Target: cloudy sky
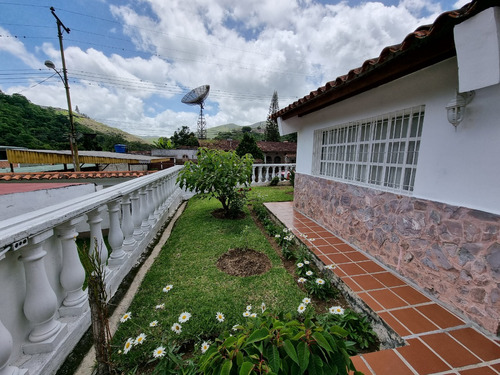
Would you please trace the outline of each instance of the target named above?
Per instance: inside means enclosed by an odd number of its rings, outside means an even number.
[[[432,23],[442,12],[459,8],[468,0],[391,0],[375,2],[364,1],[305,0],[51,0],[0,1],[0,90],[7,94],[20,93],[36,104],[63,108],[67,108],[64,86],[58,76],[44,65],[45,60],[52,60],[58,69],[62,66],[55,19],[50,10],[51,5],[70,33],[63,32],[63,42],[73,105],[81,112],[96,120],[139,136],[171,136],[176,129],[185,125],[195,132],[199,108],[181,103],[181,98],[193,88],[207,84],[212,86],[205,105],[207,127],[230,123],[248,125],[266,119],[274,89],[278,92],[280,109],[313,90],[361,65],[364,60],[378,56],[385,46],[399,43],[420,25]]]

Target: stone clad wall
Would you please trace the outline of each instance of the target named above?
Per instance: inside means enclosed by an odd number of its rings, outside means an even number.
[[[352,185],[297,173],[295,180],[295,208],[348,242],[373,256],[388,266],[411,280],[441,301],[464,314],[492,333],[500,334],[500,216],[484,212]]]

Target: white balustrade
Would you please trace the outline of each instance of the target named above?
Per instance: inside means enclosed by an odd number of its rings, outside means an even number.
[[[124,236],[120,224],[120,204],[119,200],[115,200],[108,203],[109,223],[109,228],[108,241],[111,247],[112,252],[109,258],[108,263],[110,267],[116,266],[122,264],[125,260],[126,254],[123,249]]]
[[[176,177],[183,166],[176,166],[61,203],[2,221],[0,227],[0,298],[3,302],[0,309],[0,375],[15,375],[55,373],[64,360],[90,325],[90,310],[88,306],[87,291],[82,289],[85,278],[85,272],[79,258],[76,237],[90,238],[89,253],[99,251],[99,261],[104,268],[107,261],[111,268],[105,268],[108,296],[112,297],[123,279],[137,262],[158,232],[184,199],[185,192],[175,185]],[[108,230],[108,241],[112,251],[108,260],[108,249],[104,241],[103,230]]]
[[[147,195],[147,187],[143,187],[140,191],[139,193],[140,197],[140,212],[142,219],[141,230],[146,234],[149,230],[150,226],[148,218],[149,218],[149,211]]]
[[[13,366],[9,366],[9,361],[12,353],[13,345],[13,341],[12,336],[10,333],[2,323],[0,320],[0,375],[22,375],[27,373],[27,370],[21,370],[18,368]]]
[[[144,237],[144,233],[141,226],[142,224],[141,203],[140,199],[140,195],[138,191],[134,191],[131,195],[130,200],[131,198],[132,212],[132,219],[134,227],[133,236],[136,241],[140,241]]]
[[[64,334],[63,329],[66,327],[56,319],[56,313],[58,306],[57,297],[49,282],[46,272],[43,258],[48,254],[43,248],[44,244],[48,238],[52,237],[53,233],[52,228],[29,239],[28,245],[22,248],[19,260],[24,263],[26,284],[26,294],[23,308],[26,318],[31,322],[34,327],[28,335],[29,342],[24,345],[23,350],[25,354],[36,354],[54,350],[59,342],[61,334]]]
[[[58,309],[61,316],[79,315],[88,308],[88,300],[87,293],[82,290],[85,279],[85,271],[80,261],[76,243],[76,239],[78,234],[75,229],[77,224],[83,220],[83,216],[79,216],[57,227],[56,232],[61,242],[62,250],[62,258],[63,264],[60,276],[60,281],[62,286],[67,294],[63,301],[63,305]]]
[[[91,211],[87,213],[88,219],[88,223],[90,227],[90,242],[89,253],[92,257],[97,253],[98,258],[101,266],[105,274],[109,273],[106,266],[107,265],[108,253],[109,253],[103,237],[102,230],[102,224],[103,219],[100,213],[104,210],[105,206],[100,206]]]
[[[131,209],[131,201],[130,196],[131,195],[127,194],[123,196],[121,204],[122,212],[122,229],[124,237],[123,244],[123,251],[132,251],[136,242],[134,238],[134,226]]]
[[[295,164],[254,164],[252,168],[252,180],[251,178],[252,185],[266,185],[270,183],[274,177],[278,177],[281,180],[289,180],[291,172],[295,170]]]

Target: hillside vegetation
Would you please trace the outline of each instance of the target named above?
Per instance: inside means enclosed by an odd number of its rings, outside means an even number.
[[[41,107],[30,102],[23,96],[19,94],[7,95],[0,91],[0,145],[7,146],[25,147],[31,149],[61,150],[69,149],[69,138],[70,126],[67,111],[58,109]],[[79,150],[113,151],[115,144],[126,144],[129,151],[146,150],[152,149],[152,145],[137,137],[118,129],[110,127],[75,113],[74,116]]]

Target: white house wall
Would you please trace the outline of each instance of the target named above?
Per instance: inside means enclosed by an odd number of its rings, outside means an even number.
[[[500,125],[496,111],[500,102],[500,89],[499,85],[477,90],[474,100],[468,105],[465,118],[456,130],[447,120],[445,107],[454,96],[458,88],[457,58],[452,58],[441,63],[321,110],[299,118],[295,117],[281,122],[281,128],[284,133],[298,131],[297,172],[310,175],[312,168],[314,130],[325,128],[392,112],[419,105],[425,104],[425,116],[413,195],[415,197],[496,213],[500,213],[500,199],[498,199],[498,186],[500,186],[500,148],[498,144],[500,137]]]

